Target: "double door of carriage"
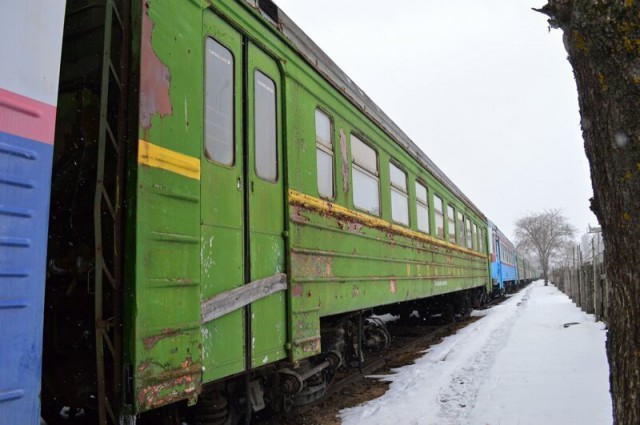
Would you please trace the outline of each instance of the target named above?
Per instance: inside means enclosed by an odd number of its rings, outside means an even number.
[[[203,18],[204,52],[204,139],[201,160],[201,272],[202,298],[207,299],[254,281],[272,276],[285,270],[284,239],[283,136],[281,72],[276,61],[230,25],[211,11],[205,11]],[[207,382],[286,357],[286,297],[282,290],[248,304],[203,325],[203,380]]]

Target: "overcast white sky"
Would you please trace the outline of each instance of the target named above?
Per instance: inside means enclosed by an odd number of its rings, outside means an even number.
[[[588,224],[598,225],[589,207],[592,188],[580,130],[576,87],[559,30],[548,31],[545,17],[530,8],[545,5],[545,0],[403,0],[395,3],[384,0],[325,0],[314,3],[302,0],[275,0],[279,7],[301,27],[405,132],[502,231],[513,239],[514,221],[529,212],[559,208],[582,235]]]

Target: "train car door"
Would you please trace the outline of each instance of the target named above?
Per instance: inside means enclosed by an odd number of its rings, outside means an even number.
[[[249,152],[247,169],[245,171],[247,177],[249,242],[250,252],[248,271],[252,282],[285,272],[284,244],[283,236],[284,222],[283,123],[282,113],[283,89],[282,91],[280,71],[277,62],[253,44],[249,43],[247,55],[248,59],[246,74],[247,81],[248,137]],[[286,357],[286,298],[284,292],[278,291],[253,303],[250,310],[251,348],[252,367],[256,367]]]
[[[250,293],[241,293],[240,304],[221,315],[215,313],[221,306],[220,302],[227,303],[226,294],[240,290],[261,279],[270,277],[284,270],[284,245],[282,237],[284,223],[280,75],[276,62],[244,39],[243,35],[209,10],[204,12],[204,132],[201,166],[201,236],[202,261],[201,270],[203,313],[212,312],[214,320],[203,319],[203,380],[207,382],[285,357],[285,297],[281,291],[252,301]]]
[[[201,166],[201,296],[205,300],[242,286],[244,282],[244,223],[245,201],[243,131],[243,37],[226,23],[209,11],[204,12],[204,101],[203,144]],[[245,319],[243,309],[237,309],[221,317],[203,324],[203,381],[207,382],[244,370]]]

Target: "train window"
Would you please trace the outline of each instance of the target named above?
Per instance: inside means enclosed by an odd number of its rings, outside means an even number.
[[[276,90],[275,83],[267,76],[260,71],[256,70],[254,74],[254,105],[255,109],[254,113],[255,125],[255,162],[256,174],[262,179],[270,181],[277,181],[277,163],[276,124],[277,119],[276,110]]]
[[[454,243],[456,243],[456,239],[455,210],[453,206],[449,205],[447,206],[448,226],[448,236],[449,242]]]
[[[472,241],[473,249],[477,251],[478,249],[477,231],[477,227],[476,223],[472,223]]]
[[[334,198],[334,162],[333,143],[331,135],[331,121],[329,116],[319,109],[315,109],[315,116],[316,140],[317,168],[317,177],[318,191],[320,195],[329,198]]]
[[[473,245],[472,244],[471,222],[468,217],[466,217],[466,246],[468,249],[472,249]]]
[[[478,238],[479,238],[478,243],[479,248],[479,252],[484,253],[485,247],[484,243],[485,241],[485,234],[484,229],[479,229]]]
[[[429,233],[429,212],[428,205],[427,190],[425,186],[418,182],[416,182],[417,225],[418,230],[423,231],[421,232]]]
[[[436,231],[436,235],[441,238],[444,238],[444,222],[443,203],[442,199],[436,195],[434,195],[434,211]]]
[[[465,238],[464,234],[465,230],[464,218],[463,214],[459,211],[458,210],[457,221],[458,221],[457,226],[457,243],[462,246],[464,246],[465,242]]]
[[[392,163],[390,163],[391,200],[392,220],[394,221],[408,226],[409,222],[408,200],[407,183],[407,176],[404,171],[401,170]]]
[[[234,164],[234,88],[234,79],[233,75],[234,59],[230,51],[213,39],[209,37],[206,41],[205,74],[205,117],[204,140],[204,151],[207,158],[213,161],[230,166]]]
[[[380,215],[379,196],[379,177],[377,152],[353,135],[351,135],[352,172],[353,186],[353,201],[355,207],[377,215]]]

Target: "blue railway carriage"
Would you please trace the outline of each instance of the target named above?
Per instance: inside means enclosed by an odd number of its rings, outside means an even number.
[[[491,276],[494,295],[500,295],[516,288],[518,281],[517,256],[516,251],[514,246],[490,219],[488,222],[488,232],[491,268]]]
[[[0,3],[0,72],[0,373],[0,425],[36,425],[40,423],[40,379],[43,323],[42,319],[49,199],[57,93],[65,5],[64,1],[31,0],[27,1],[9,0]]]

